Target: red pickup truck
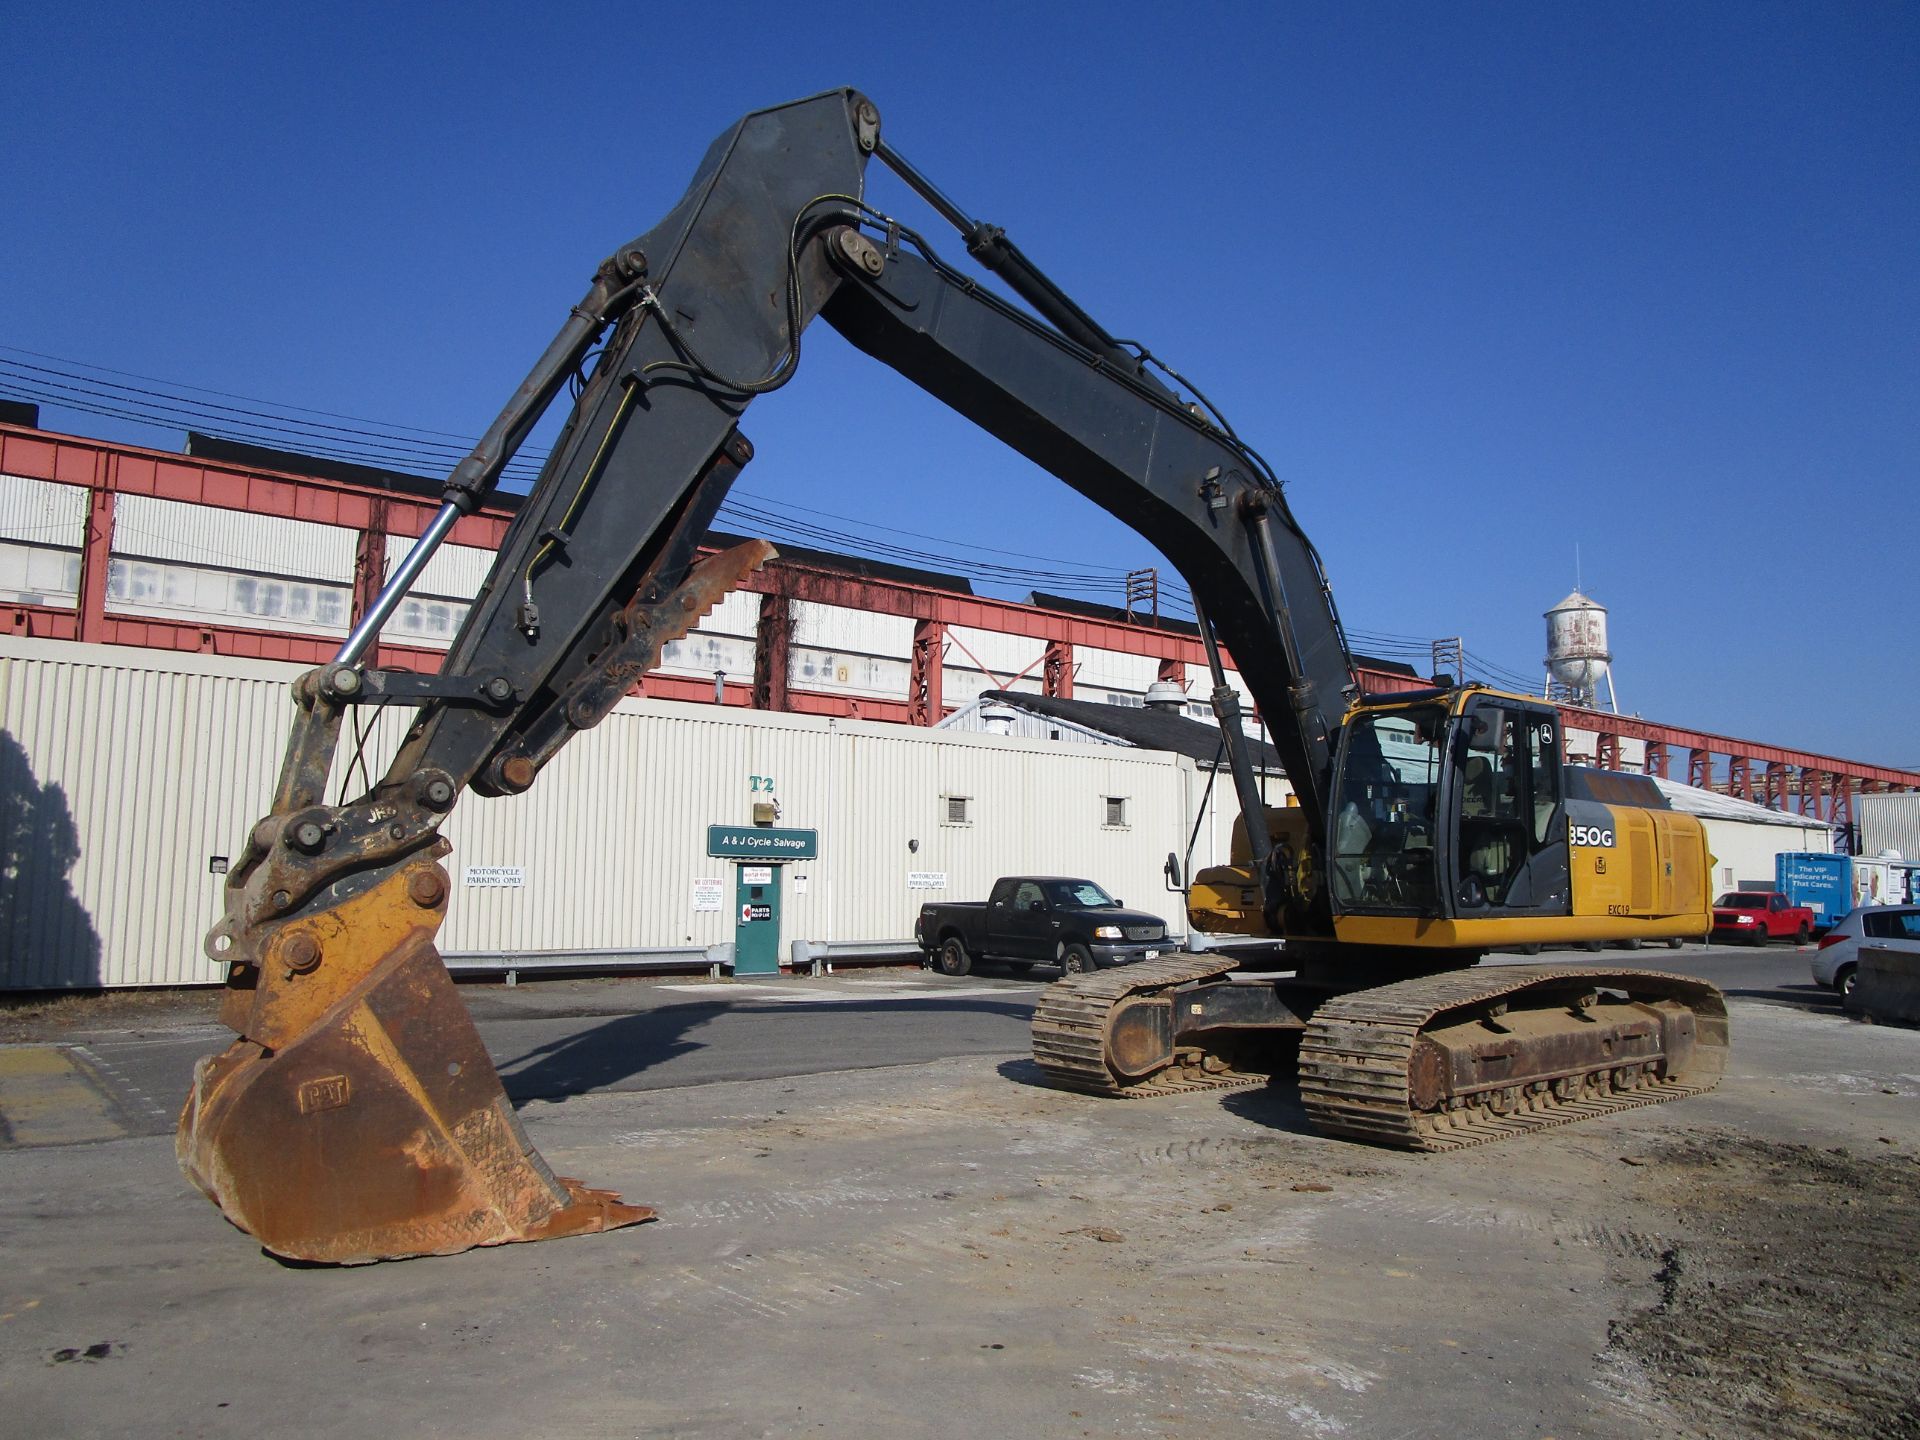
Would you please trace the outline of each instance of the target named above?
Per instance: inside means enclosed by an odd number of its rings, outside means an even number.
[[[1798,944],[1808,944],[1814,924],[1814,916],[1811,908],[1793,905],[1784,894],[1767,891],[1740,891],[1725,893],[1716,900],[1713,908],[1712,939],[1762,945],[1775,938],[1791,938]]]

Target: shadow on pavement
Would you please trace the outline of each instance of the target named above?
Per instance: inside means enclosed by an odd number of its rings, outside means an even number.
[[[731,1007],[716,1003],[691,1003],[656,1008],[624,1015],[497,1063],[496,1068],[511,1101],[516,1105],[531,1101],[585,1093],[608,1086],[704,1046],[685,1038],[688,1033]]]
[[[986,959],[975,959],[970,972],[972,976],[1033,984],[1037,988],[1041,988],[1061,978],[1064,973],[1054,964],[1025,965]]]
[[[1091,1112],[1097,1113],[1096,1107],[1113,1105],[1150,1106],[1164,1104],[1209,1102],[1218,1104],[1224,1111],[1255,1124],[1284,1133],[1315,1134],[1300,1101],[1293,1066],[1290,1058],[1263,1088],[1219,1091],[1211,1094],[1200,1090],[1184,1096],[1169,1096],[1133,1101],[1087,1095],[1079,1096],[1079,1092],[1060,1090],[1061,1094],[1076,1095],[1086,1101]],[[996,1067],[998,1075],[1011,1082],[1039,1089],[1051,1089],[1039,1067],[1029,1058],[1006,1060]]]
[[[1225,1111],[1249,1122],[1283,1133],[1301,1135],[1317,1135],[1300,1101],[1296,1079],[1290,1067],[1261,1089],[1225,1093],[1219,1102]]]
[[[870,1029],[908,1008],[916,1015],[983,1016],[1023,1021],[1030,1011],[1023,998],[965,998],[963,992],[950,999],[913,1001],[907,1008],[898,1002],[702,1001],[663,1005],[614,1017],[603,1023],[495,1062],[504,1087],[516,1107],[536,1099],[553,1099],[607,1088],[693,1052],[737,1045],[742,1062],[735,1073],[701,1078],[764,1078],[935,1059],[934,1053],[862,1055],[829,1039],[793,1064],[766,1066],[749,1032],[715,1041],[689,1039],[690,1033],[733,1012],[745,1014],[816,1015],[854,1021]]]
[[[1805,1012],[1841,1016],[1843,1011],[1839,995],[1830,989],[1810,982],[1751,987],[1722,986],[1723,993],[1730,998],[1752,999],[1799,1009]]]

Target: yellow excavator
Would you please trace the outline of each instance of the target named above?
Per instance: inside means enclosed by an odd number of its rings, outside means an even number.
[[[441,827],[463,790],[499,798],[525,791],[567,739],[601,721],[679,636],[774,552],[760,541],[701,558],[699,543],[752,448],[738,426],[746,406],[796,373],[804,328],[817,318],[1148,537],[1191,585],[1243,817],[1241,863],[1196,878],[1195,925],[1284,938],[1289,973],[1239,976],[1216,954],[1188,954],[1061,981],[1043,993],[1032,1028],[1036,1062],[1056,1084],[1122,1097],[1258,1083],[1295,1062],[1310,1115],[1327,1131],[1416,1148],[1446,1148],[1687,1093],[1713,1084],[1727,1045],[1724,1003],[1710,985],[1656,972],[1550,966],[1471,968],[1489,947],[1536,942],[1668,939],[1707,931],[1707,860],[1699,823],[1667,809],[1649,781],[1564,766],[1558,714],[1539,700],[1453,685],[1379,699],[1361,693],[1322,567],[1268,465],[1190,385],[1139,345],[1114,339],[994,226],[973,220],[889,144],[870,100],[843,89],[748,115],[714,142],[688,191],[659,224],[609,256],[537,365],[446,485],[442,509],[331,661],[296,682],[297,718],[272,804],[233,866],[207,953],[229,967],[222,1018],[239,1038],[199,1064],[177,1133],[181,1166],[234,1223],[289,1259],[349,1263],[599,1231],[650,1219],[653,1211],[552,1172],[527,1140],[433,944],[450,892]],[[480,505],[541,415],[572,381],[574,407],[438,675],[382,670],[362,663],[372,641],[456,521]],[[354,800],[324,798],[345,716],[384,703],[414,707],[417,716],[382,779]],[[876,157],[926,201],[1022,305],[947,264],[923,236],[863,200],[865,167]],[[1221,654],[1230,652],[1269,727],[1299,803],[1276,813],[1262,806]]]

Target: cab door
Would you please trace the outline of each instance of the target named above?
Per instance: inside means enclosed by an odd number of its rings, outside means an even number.
[[[1453,913],[1458,919],[1572,913],[1566,806],[1562,782],[1558,711],[1510,697],[1491,694],[1471,697],[1454,721],[1447,811],[1450,846],[1445,868]]]

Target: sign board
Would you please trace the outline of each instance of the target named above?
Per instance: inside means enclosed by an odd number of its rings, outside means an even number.
[[[808,889],[808,875],[804,871],[793,875],[793,891],[796,896],[804,896]]]
[[[948,881],[947,872],[908,872],[907,881],[908,889],[947,889]]]
[[[484,888],[519,888],[525,886],[526,870],[520,866],[470,866],[463,869],[463,882],[467,887]]]
[[[741,923],[748,923],[758,921],[768,921],[772,919],[772,907],[768,904],[741,903],[739,919]]]
[[[773,883],[773,866],[741,866],[739,879],[741,883],[748,885],[768,885]]]
[[[692,908],[695,913],[723,911],[724,906],[724,881],[719,878],[695,878],[692,882]]]
[[[714,857],[773,860],[818,858],[817,830],[729,825],[709,825],[707,854]]]

